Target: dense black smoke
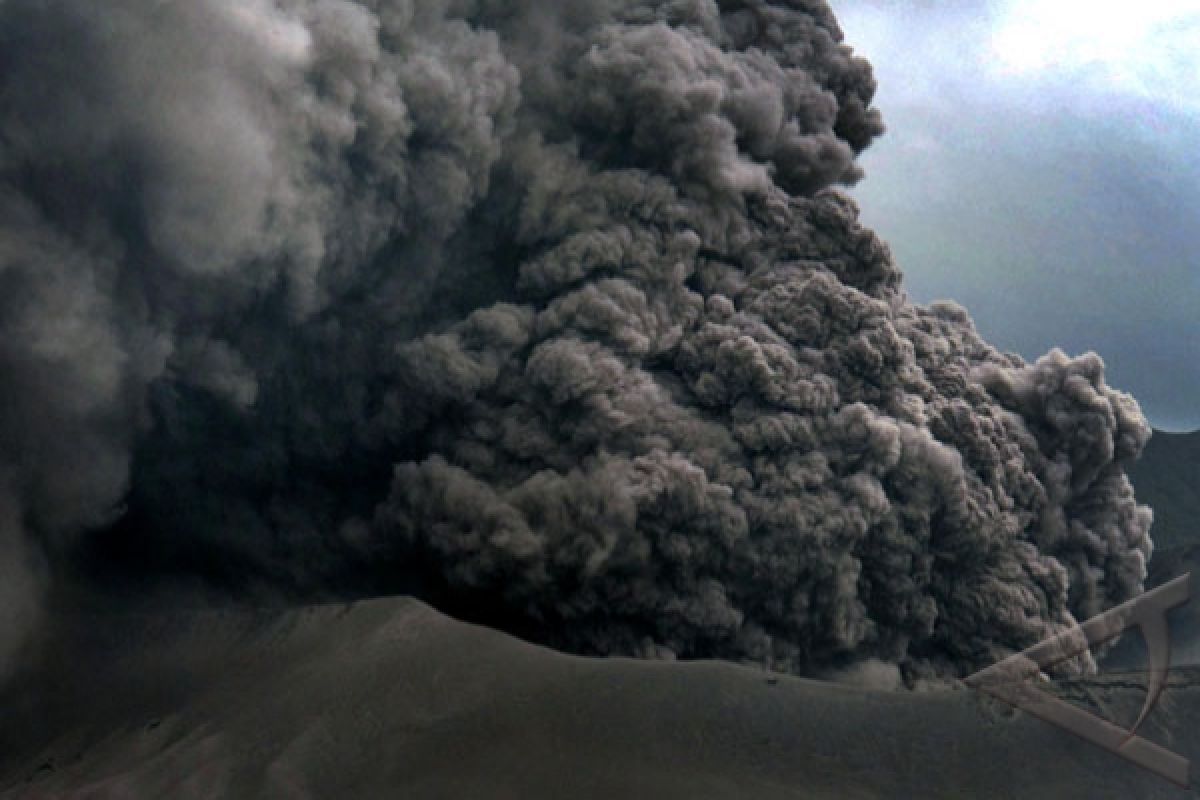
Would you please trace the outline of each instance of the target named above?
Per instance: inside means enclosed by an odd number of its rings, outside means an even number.
[[[140,578],[197,578],[240,591],[264,586],[302,597],[404,588],[574,652],[750,659],[800,673],[880,659],[913,673],[962,671],[1140,592],[1150,551],[1148,510],[1137,506],[1124,472],[1149,434],[1134,400],[1105,386],[1101,359],[1052,353],[1032,366],[987,346],[959,307],[911,305],[886,246],[858,224],[855,204],[835,187],[862,177],[854,157],[882,132],[869,64],[851,54],[824,0],[109,0],[2,0],[0,10],[0,648],[12,653],[44,587],[91,560]]]

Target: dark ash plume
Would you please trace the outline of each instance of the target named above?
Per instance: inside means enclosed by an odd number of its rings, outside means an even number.
[[[803,673],[885,661],[911,674],[961,672],[1140,592],[1150,551],[1148,510],[1137,505],[1124,473],[1149,431],[1133,399],[1105,386],[1101,359],[1052,353],[1031,366],[985,344],[959,307],[911,305],[886,246],[858,224],[856,206],[838,188],[862,177],[854,157],[882,132],[869,65],[851,53],[824,1],[199,0],[195,2],[10,0],[0,5],[0,537],[4,550],[0,638],[10,652],[36,604],[35,573],[162,581],[196,577],[243,592],[266,586],[301,598],[409,588],[450,608],[575,652],[748,659]]]

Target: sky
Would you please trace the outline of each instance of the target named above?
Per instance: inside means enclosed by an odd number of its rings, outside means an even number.
[[[890,131],[861,158],[868,177],[853,191],[863,209],[863,220],[890,243],[915,301],[951,298],[967,306],[984,336],[999,347],[1034,359],[1055,345],[1073,354],[1094,350],[1106,359],[1109,384],[1133,393],[1156,428],[1171,430],[1200,429],[1200,112],[1200,0],[967,0],[951,3],[922,0],[832,0],[849,43],[872,62],[880,85],[876,100]]]

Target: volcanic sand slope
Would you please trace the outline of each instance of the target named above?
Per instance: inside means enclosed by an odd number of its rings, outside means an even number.
[[[414,600],[386,599],[354,604],[272,612],[205,612],[188,615],[90,618],[59,625],[43,661],[0,693],[0,797],[112,797],[697,798],[1177,798],[1191,795],[1101,750],[968,691],[881,692],[798,679],[726,664],[580,659],[532,646],[494,631],[453,621]],[[1200,737],[1184,736],[1200,719],[1200,674],[1178,671],[1161,707],[1147,725],[1146,734],[1200,764]],[[1118,677],[1066,687],[1073,700],[1093,703],[1118,720],[1129,720],[1141,704],[1141,692]]]

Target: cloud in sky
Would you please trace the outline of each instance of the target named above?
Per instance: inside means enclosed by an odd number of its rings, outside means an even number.
[[[1075,353],[1093,349],[1105,357],[1113,383],[1135,394],[1156,426],[1177,430],[1200,427],[1200,327],[1194,320],[1200,297],[1200,160],[1194,144],[1200,137],[1200,1],[1154,0],[1123,8],[1114,3],[1037,0],[945,4],[891,0],[844,0],[834,5],[849,42],[873,62],[880,85],[877,101],[890,130],[862,159],[867,178],[855,191],[866,219],[892,246],[914,297],[922,302],[949,296],[967,305],[984,333],[1000,345],[1032,357],[1057,344]]]

